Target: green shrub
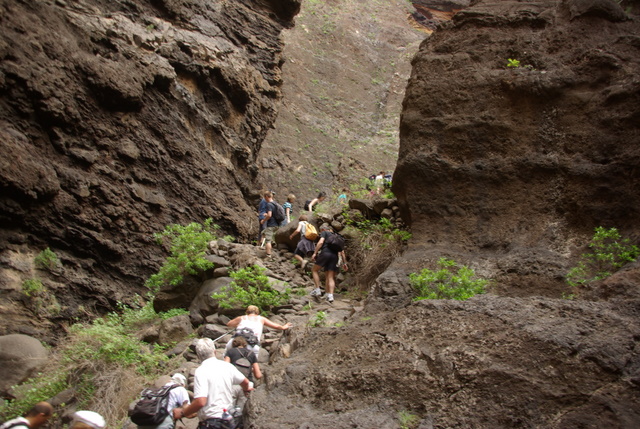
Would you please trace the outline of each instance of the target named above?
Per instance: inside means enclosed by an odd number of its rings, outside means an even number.
[[[255,305],[262,309],[270,309],[288,302],[289,298],[289,290],[281,293],[271,287],[269,281],[268,277],[264,275],[265,269],[258,266],[254,265],[230,273],[230,277],[234,280],[228,287],[224,287],[221,292],[212,294],[212,298],[218,301],[220,308],[243,308],[249,305]]]
[[[207,219],[203,224],[195,223],[184,226],[175,224],[167,226],[163,232],[154,234],[158,244],[167,243],[170,248],[170,255],[157,273],[153,275],[147,280],[146,285],[154,294],[164,285],[177,285],[181,283],[185,275],[194,275],[202,273],[208,269],[213,268],[214,264],[205,259],[209,242],[216,239],[214,231],[218,226],[212,224],[212,219]]]
[[[398,418],[400,425],[400,429],[411,429],[416,427],[420,421],[420,419],[417,415],[413,414],[405,410],[401,410],[403,411],[398,412]]]
[[[170,318],[182,315],[186,315],[189,314],[189,311],[185,309],[179,308],[175,308],[164,312],[158,313],[158,315],[162,320],[166,320]]]
[[[185,310],[174,310],[157,315],[150,302],[141,308],[135,309],[119,304],[119,312],[114,312],[91,323],[73,325],[69,330],[67,336],[51,355],[41,373],[24,383],[14,387],[17,399],[0,404],[0,421],[5,421],[18,415],[22,415],[37,402],[50,399],[67,388],[73,388],[75,392],[73,407],[94,409],[104,415],[110,426],[117,426],[116,422],[126,418],[126,404],[140,391],[141,387],[167,372],[169,360],[158,346],[152,346],[139,340],[135,334],[142,324],[159,322],[160,317],[178,313]],[[50,427],[63,427],[59,417],[54,415]],[[64,410],[64,405],[59,406],[60,415]]]
[[[60,263],[58,258],[56,254],[48,248],[41,252],[35,257],[34,261],[36,265],[40,268],[49,270],[53,270],[58,267]]]
[[[11,401],[4,401],[0,407],[0,421],[4,422],[17,416],[22,416],[32,408],[34,404],[42,401],[46,401],[55,396],[69,387],[67,380],[67,373],[63,371],[57,371],[55,372],[48,372],[38,373],[22,385],[13,387],[14,393],[18,399]]]
[[[445,258],[440,258],[438,262],[439,270],[435,271],[425,268],[419,273],[413,273],[409,275],[411,285],[417,292],[417,296],[414,300],[433,299],[448,299],[465,300],[477,294],[484,293],[489,280],[476,278],[474,270],[462,265],[458,265],[455,261]]]
[[[22,286],[22,293],[28,297],[33,297],[37,296],[41,294],[45,291],[45,287],[41,281],[37,279],[27,279],[23,281]]]
[[[592,252],[582,254],[580,258],[577,266],[570,269],[566,276],[566,281],[571,287],[584,286],[594,281],[601,280],[609,276],[627,263],[635,261],[640,255],[640,250],[637,246],[630,244],[629,239],[623,239],[616,228],[605,229],[604,227],[597,227],[593,237],[588,245]]]
[[[316,327],[320,327],[325,325],[327,317],[327,313],[323,311],[318,311],[315,315],[309,322],[309,326]]]

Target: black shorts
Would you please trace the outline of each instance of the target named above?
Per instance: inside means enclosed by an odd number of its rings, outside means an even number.
[[[334,253],[327,249],[322,251],[317,255],[316,259],[315,264],[320,266],[326,271],[330,271],[339,272],[339,267],[337,266],[338,262],[338,254]]]

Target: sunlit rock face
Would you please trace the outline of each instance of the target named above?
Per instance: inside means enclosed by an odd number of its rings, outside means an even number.
[[[640,27],[637,20],[637,6],[611,1],[566,1],[508,2],[482,2],[459,12],[423,43],[413,62],[414,69],[406,92],[400,128],[401,145],[393,189],[404,205],[403,218],[411,222],[415,264],[419,266],[445,253],[477,262],[478,267],[499,278],[498,287],[527,289],[532,293],[557,291],[569,259],[587,242],[596,226],[616,227],[635,238],[639,232],[640,98]]]
[[[85,299],[84,308],[111,307],[116,301],[132,299],[134,291],[141,292],[145,278],[158,268],[162,252],[152,235],[172,223],[200,222],[213,217],[225,233],[248,236],[255,222],[251,190],[257,167],[255,161],[260,145],[276,117],[281,95],[282,29],[292,26],[300,1],[224,1],[220,0],[148,1],[61,1],[35,0],[27,2],[4,2],[0,9],[2,28],[0,32],[0,146],[0,251],[3,261],[0,274],[9,297],[18,292],[21,278],[30,274],[20,263],[22,256],[49,247],[63,260],[58,299],[65,302],[62,317],[73,317],[74,301]]]
[[[422,28],[425,32],[430,33],[434,31],[439,24],[451,20],[456,13],[470,5],[473,0],[434,1],[425,0],[411,1],[416,11],[410,15],[410,19],[415,25]]]

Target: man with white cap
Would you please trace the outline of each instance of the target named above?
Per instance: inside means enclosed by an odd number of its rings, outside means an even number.
[[[173,418],[172,411],[174,408],[186,406],[190,403],[189,395],[185,387],[187,383],[186,377],[180,373],[175,373],[169,382],[165,384],[165,386],[174,385],[179,385],[169,391],[169,395],[167,403],[167,407],[168,415],[158,426],[138,426],[139,428],[150,429],[173,429],[175,425]]]
[[[194,384],[194,401],[189,405],[183,408],[177,408],[173,410],[173,416],[176,420],[185,417],[192,417],[197,411],[200,422],[198,429],[227,427],[225,423],[221,418],[225,409],[230,411],[234,402],[234,385],[240,385],[246,395],[253,390],[248,380],[235,366],[230,363],[217,359],[215,355],[215,344],[210,338],[201,338],[196,341],[196,352],[198,357],[202,362],[201,366],[196,369]]]
[[[83,410],[84,411],[78,411],[73,414],[73,419],[69,428],[72,429],[104,429],[106,426],[106,422],[104,418],[99,414],[95,412]]]

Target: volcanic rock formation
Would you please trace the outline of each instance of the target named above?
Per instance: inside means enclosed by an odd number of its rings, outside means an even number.
[[[0,277],[5,297],[19,298],[20,278],[33,269],[28,263],[38,251],[50,247],[62,261],[63,270],[44,286],[56,291],[63,305],[61,317],[77,317],[77,306],[112,308],[116,301],[127,301],[157,267],[162,254],[151,236],[169,224],[214,219],[226,233],[249,235],[254,217],[252,180],[258,169],[255,160],[261,143],[276,117],[280,96],[282,62],[280,32],[292,24],[300,5],[299,0],[273,1],[168,1],[37,0],[26,2],[7,1],[0,5],[1,36],[0,41],[0,140],[2,147],[0,162],[0,250],[3,262]],[[10,329],[14,332],[22,322],[15,318]],[[10,303],[2,310],[14,314]],[[4,320],[0,332],[8,329]]]

